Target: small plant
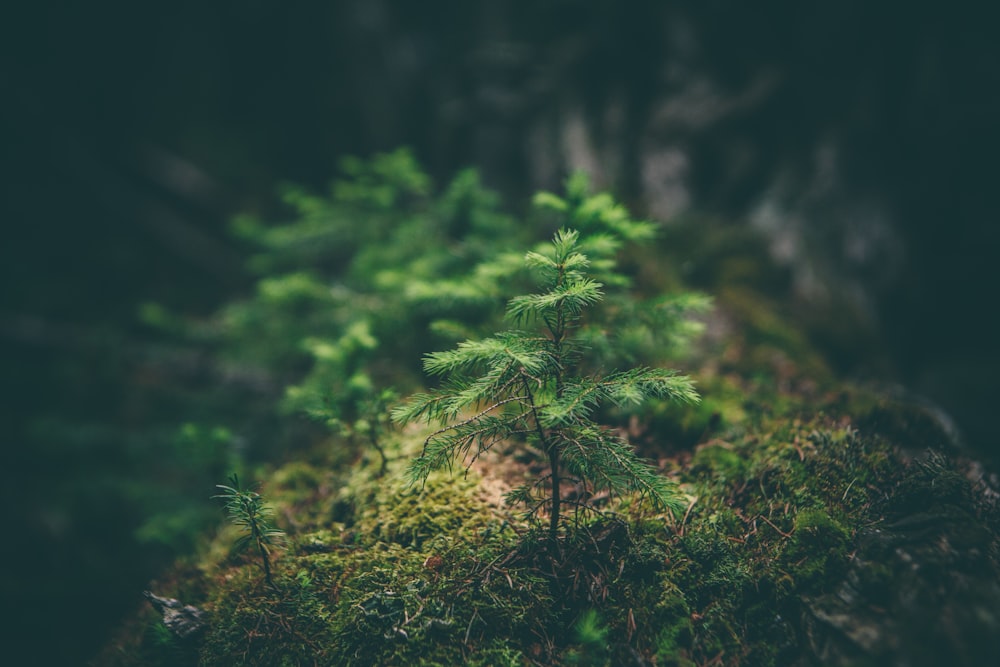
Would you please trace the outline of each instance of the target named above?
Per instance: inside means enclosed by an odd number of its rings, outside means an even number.
[[[593,609],[588,609],[581,614],[574,625],[574,629],[578,646],[569,649],[566,656],[568,664],[580,667],[586,667],[607,664],[609,628],[603,624],[599,613]]]
[[[233,474],[229,479],[230,485],[215,485],[223,492],[212,497],[225,500],[225,508],[231,522],[246,531],[234,545],[234,551],[242,551],[250,547],[255,548],[258,553],[267,584],[273,588],[277,588],[272,579],[270,563],[270,547],[284,538],[285,533],[271,524],[270,519],[273,513],[270,507],[266,506],[260,494],[255,491],[241,490],[237,474]]]
[[[580,376],[578,369],[583,350],[574,334],[586,309],[602,300],[602,284],[585,275],[590,260],[578,249],[578,232],[562,229],[541,252],[528,252],[524,261],[543,275],[545,291],[511,298],[507,308],[508,317],[517,325],[535,325],[538,331],[509,330],[486,339],[464,341],[454,350],[429,354],[423,366],[429,374],[447,377],[445,385],[437,391],[416,395],[393,413],[396,421],[407,422],[419,419],[443,425],[425,440],[423,451],[410,465],[411,480],[424,482],[432,471],[451,466],[456,459],[471,462],[498,443],[520,437],[544,453],[548,461],[548,473],[508,493],[507,502],[526,504],[530,516],[546,505],[549,509],[549,538],[557,541],[563,502],[586,508],[582,501],[563,501],[560,485],[565,481],[575,482],[591,493],[602,490],[612,493],[638,492],[660,509],[679,510],[684,506],[674,486],[638,457],[620,436],[592,420],[592,412],[605,401],[620,406],[635,405],[652,396],[687,402],[700,400],[689,378],[669,370],[640,368],[603,375]]]
[[[398,395],[393,389],[384,389],[360,401],[358,405],[358,417],[355,421],[352,429],[354,433],[367,438],[369,444],[380,456],[380,464],[379,475],[384,475],[387,470],[389,460],[385,451],[384,437],[392,428],[391,412],[389,406],[398,399]]]

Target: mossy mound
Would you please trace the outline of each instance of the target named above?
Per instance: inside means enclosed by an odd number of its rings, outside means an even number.
[[[820,411],[789,410],[789,398],[743,402],[741,423],[719,427],[705,443],[662,459],[664,469],[676,477],[692,501],[686,515],[676,520],[624,498],[597,517],[582,517],[554,550],[537,530],[486,490],[503,483],[498,462],[453,475],[433,475],[424,488],[410,486],[403,473],[406,459],[421,440],[419,433],[397,436],[387,474],[362,461],[341,472],[296,461],[270,473],[262,490],[289,531],[289,545],[274,555],[276,590],[267,587],[254,560],[225,553],[233,535],[224,530],[199,563],[176,566],[154,589],[211,611],[211,625],[198,639],[184,643],[169,636],[152,610],[143,610],[96,664],[305,665],[606,664],[721,665],[870,664],[925,664],[945,646],[970,658],[981,654],[1000,625],[995,511],[962,472],[940,454],[913,462],[892,439],[854,429],[848,416],[853,405],[881,414],[893,407],[859,394],[839,394]],[[920,616],[907,594],[953,611],[951,626],[921,635],[922,618],[902,623],[889,611]],[[913,575],[913,564],[928,563],[933,584]],[[961,588],[945,589],[958,576]]]
[[[691,407],[652,403],[639,414],[606,413],[601,418],[627,433],[638,451],[678,482],[690,501],[682,517],[660,514],[633,498],[618,498],[568,520],[558,544],[546,540],[544,529],[501,502],[503,492],[545,469],[535,453],[515,444],[451,475],[434,473],[424,486],[410,486],[404,470],[427,434],[411,431],[383,435],[389,466],[346,438],[327,440],[307,458],[256,475],[289,542],[273,556],[275,588],[267,586],[253,557],[229,555],[234,530],[221,530],[192,560],[178,564],[150,588],[206,610],[212,615],[204,633],[184,642],[173,637],[145,603],[96,661],[95,665],[673,665],[897,665],[978,664],[991,658],[1000,631],[1000,523],[995,498],[925,411],[837,381],[806,335],[792,327],[775,301],[759,296],[785,281],[723,233],[700,256],[675,232],[674,251],[701,258],[689,279],[717,295],[717,308],[706,320],[706,334],[686,368],[697,380],[704,401]],[[642,263],[650,282],[661,287],[681,281],[664,264]]]

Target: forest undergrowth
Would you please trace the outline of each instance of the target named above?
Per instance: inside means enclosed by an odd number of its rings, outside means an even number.
[[[235,228],[251,245],[257,289],[207,321],[183,320],[151,304],[143,310],[150,326],[209,346],[221,360],[283,382],[268,430],[244,434],[241,478],[251,480],[286,539],[265,552],[233,551],[241,526],[221,526],[149,586],[153,592],[206,610],[208,621],[189,637],[178,637],[150,605],[140,607],[95,661],[97,665],[723,665],[894,664],[900,654],[936,660],[940,647],[976,656],[997,624],[989,592],[955,603],[956,618],[980,619],[916,633],[892,624],[913,611],[898,592],[909,567],[881,541],[914,515],[941,530],[903,538],[927,562],[959,563],[986,582],[998,569],[997,510],[945,433],[926,412],[836,378],[808,336],[775,296],[788,280],[753,239],[703,220],[661,226],[635,219],[610,195],[591,192],[584,176],[569,178],[564,192],[537,194],[523,224],[507,214],[471,171],[462,173],[438,195],[405,150],[366,161],[349,160],[328,198],[287,190],[295,220],[277,226],[243,218]],[[504,306],[526,296],[544,327],[532,334],[524,318],[504,319]],[[557,267],[552,283],[537,293],[525,256],[536,265]],[[588,453],[608,448],[622,468],[567,453],[584,442]],[[701,400],[678,400],[676,379],[685,375],[691,376]],[[443,405],[441,427],[421,423],[422,406]],[[423,373],[435,365],[470,373],[458,378]],[[218,425],[238,433],[238,412]],[[845,590],[861,603],[844,608]],[[563,282],[566,266],[581,275]],[[394,406],[406,425],[389,419]]]

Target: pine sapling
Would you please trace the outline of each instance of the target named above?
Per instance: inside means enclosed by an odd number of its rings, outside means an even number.
[[[215,485],[223,492],[212,497],[225,500],[225,508],[231,522],[244,530],[245,534],[240,537],[234,545],[234,551],[242,551],[253,546],[257,551],[267,584],[273,588],[277,588],[272,579],[270,563],[270,547],[284,539],[285,533],[271,524],[273,510],[264,504],[263,498],[257,492],[240,489],[238,476],[234,473],[229,479],[230,485]]]
[[[579,249],[579,233],[562,229],[542,252],[528,252],[524,262],[541,274],[543,291],[511,298],[507,308],[508,318],[522,329],[511,329],[482,340],[467,340],[451,351],[432,353],[425,358],[425,370],[446,380],[437,391],[415,395],[393,413],[398,422],[422,420],[442,426],[426,438],[421,455],[411,462],[409,473],[412,481],[424,483],[432,471],[451,467],[457,459],[468,466],[498,443],[522,438],[546,455],[548,473],[507,493],[507,502],[526,504],[529,516],[548,506],[550,538],[553,543],[558,539],[563,504],[584,505],[561,498],[561,483],[572,480],[591,494],[604,490],[610,494],[639,493],[660,510],[680,511],[684,503],[674,485],[638,457],[622,437],[591,419],[596,408],[607,402],[620,406],[634,405],[654,396],[690,403],[700,400],[690,379],[666,369],[639,368],[602,375],[581,376],[578,367],[583,351],[575,335],[585,311],[603,298],[602,284],[586,276],[589,260]]]

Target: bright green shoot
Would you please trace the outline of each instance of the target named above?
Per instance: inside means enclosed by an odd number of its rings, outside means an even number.
[[[610,494],[639,493],[660,510],[680,511],[684,503],[675,486],[639,457],[621,436],[591,419],[595,409],[605,403],[628,407],[655,397],[691,403],[700,400],[690,379],[669,370],[645,368],[581,377],[577,371],[583,351],[575,336],[586,310],[603,299],[603,285],[587,276],[589,260],[579,249],[579,233],[562,229],[542,252],[528,252],[524,261],[541,275],[543,291],[511,298],[507,307],[508,318],[518,327],[482,340],[463,342],[454,350],[427,355],[424,370],[447,380],[438,391],[415,395],[392,415],[399,422],[421,420],[442,425],[426,439],[422,453],[408,469],[413,482],[424,482],[433,470],[452,467],[456,459],[468,465],[497,444],[521,438],[546,455],[548,473],[509,492],[507,502],[526,504],[530,516],[547,506],[549,513],[549,534],[552,542],[558,538],[563,504],[586,508],[585,500],[563,499],[562,484],[575,483],[589,495],[604,490]]]
[[[270,563],[270,547],[284,539],[285,533],[271,525],[272,509],[264,504],[263,498],[256,492],[241,489],[237,475],[233,474],[229,479],[230,485],[215,485],[223,492],[212,497],[225,500],[225,508],[231,522],[246,531],[234,545],[234,551],[242,551],[253,547],[258,553],[267,584],[273,588],[277,588],[272,579]]]

